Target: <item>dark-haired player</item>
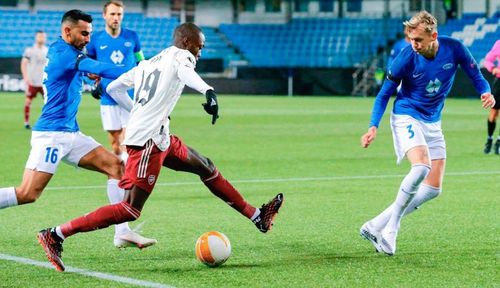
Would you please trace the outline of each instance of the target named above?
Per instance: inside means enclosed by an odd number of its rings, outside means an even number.
[[[174,45],[164,50],[149,60],[142,61],[139,65],[112,82],[108,87],[108,92],[122,106],[131,112],[124,143],[129,154],[125,174],[119,185],[126,190],[125,199],[120,203],[101,207],[94,211],[56,227],[40,231],[38,238],[49,259],[59,272],[65,270],[61,257],[63,240],[77,233],[91,231],[104,228],[114,224],[136,220],[140,215],[144,205],[155,185],[162,166],[199,175],[203,182],[211,192],[253,222],[261,232],[267,232],[271,227],[284,199],[281,193],[259,209],[249,204],[243,197],[221,174],[211,160],[201,155],[195,150],[185,145],[181,139],[169,133],[169,116],[180,97],[184,86],[187,85],[205,95],[207,101],[203,106],[206,112],[212,116],[212,125],[218,119],[218,103],[215,91],[198,76],[194,69],[206,39],[200,29],[192,23],[185,23],[176,28],[174,34]],[[128,96],[126,91],[131,88],[135,88],[135,104]]]
[[[50,45],[47,56],[48,63],[45,69],[45,79],[43,83],[46,92],[45,101],[40,117],[32,129],[31,146],[31,151],[27,161],[21,185],[17,187],[0,188],[0,209],[13,206],[31,203],[38,199],[54,174],[61,161],[77,166],[102,173],[113,179],[120,180],[123,173],[123,166],[119,158],[105,149],[91,137],[84,135],[79,128],[76,117],[81,98],[82,84],[82,79],[89,73],[111,78],[116,77],[127,70],[115,65],[98,62],[87,57],[82,51],[89,41],[92,28],[91,24],[92,20],[91,16],[79,10],[70,10],[64,14],[61,23],[61,36],[57,41]],[[138,246],[146,246],[154,244],[157,240],[145,238],[133,231],[129,231],[123,235],[123,240]]]

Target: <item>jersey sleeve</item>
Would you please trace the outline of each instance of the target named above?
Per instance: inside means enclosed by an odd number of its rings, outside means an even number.
[[[133,50],[136,61],[137,62],[139,62],[145,59],[141,46],[139,38],[137,34],[137,33],[133,32],[133,37],[135,45]]]
[[[118,80],[123,84],[130,88],[133,88],[135,83],[134,81],[136,72],[138,68],[137,66],[127,72],[121,75],[117,80]]]
[[[461,42],[457,41],[454,47],[455,56],[462,69],[464,70],[467,76],[471,79],[476,91],[481,94],[492,92],[488,82],[486,81],[481,72],[477,63],[473,57],[470,52]]]
[[[123,73],[127,72],[127,69],[122,65],[118,65],[96,61],[83,54],[79,54],[76,58],[77,58],[75,62],[74,66],[76,70],[88,73],[96,74],[105,78],[115,79],[119,77]]]
[[[26,47],[23,53],[22,57],[28,59],[28,61],[31,57],[30,53],[31,49],[28,47],[27,49]]]
[[[378,127],[387,107],[388,102],[391,96],[399,85],[399,83],[392,80],[388,77],[384,82],[380,90],[375,99],[370,120],[369,127],[373,126]]]
[[[194,56],[189,51],[185,50],[184,51],[180,51],[176,56],[176,61],[179,66],[184,66],[189,68],[194,69],[196,65],[196,60]]]
[[[388,78],[395,82],[399,82],[403,79],[405,75],[408,70],[408,65],[411,61],[411,57],[412,50],[407,47],[404,47],[396,56],[392,61],[390,66],[388,68],[387,75],[388,73]]]

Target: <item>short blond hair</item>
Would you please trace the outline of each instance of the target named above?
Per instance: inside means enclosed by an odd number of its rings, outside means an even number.
[[[107,9],[108,6],[110,5],[114,5],[119,7],[124,8],[124,5],[122,1],[116,0],[111,0],[109,1],[108,1],[104,4],[103,8],[103,12],[106,13]]]
[[[417,28],[419,25],[423,25],[425,31],[429,33],[437,32],[437,20],[433,15],[428,12],[424,10],[423,10],[414,15],[411,19],[403,22],[403,24],[405,27],[405,32],[408,32],[408,30],[412,30]]]

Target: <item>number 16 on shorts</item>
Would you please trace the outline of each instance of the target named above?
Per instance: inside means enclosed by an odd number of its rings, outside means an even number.
[[[46,147],[46,151],[45,158],[44,162],[47,164],[51,163],[52,164],[56,164],[58,161],[58,155],[59,149],[56,147]]]

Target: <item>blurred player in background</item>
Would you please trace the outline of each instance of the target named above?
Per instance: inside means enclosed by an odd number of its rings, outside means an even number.
[[[122,1],[111,0],[105,3],[103,9],[103,17],[105,20],[105,30],[93,33],[90,43],[87,46],[87,55],[92,58],[102,62],[124,65],[127,70],[135,67],[137,62],[144,60],[138,36],[134,31],[121,27],[124,15],[124,6]],[[123,140],[124,132],[129,116],[129,112],[122,108],[110,97],[106,91],[107,85],[115,79],[109,78],[103,78],[97,86],[92,90],[92,95],[101,100],[101,117],[103,128],[108,132],[112,150],[117,155],[126,163],[127,154],[124,148],[121,144]],[[129,95],[133,97],[132,90]]]
[[[93,33],[90,42],[87,46],[87,56],[98,61],[108,63],[124,66],[128,70],[136,66],[136,63],[144,59],[136,32],[121,27],[124,14],[124,6],[122,2],[114,0],[105,2],[103,9],[103,17],[106,23],[105,30]],[[116,155],[125,163],[128,157],[125,149],[122,145],[125,128],[129,118],[129,112],[117,104],[108,94],[105,90],[110,82],[117,78],[102,78],[92,92],[93,97],[100,98],[101,119],[103,127],[108,133],[113,153]],[[108,190],[108,197],[111,203],[118,203],[122,201],[124,196],[124,191],[119,188],[120,193],[116,193],[115,189],[112,188]],[[129,229],[127,225],[115,225],[115,245],[119,246],[120,241],[119,236]],[[109,178],[108,183],[108,187],[117,187],[118,180]],[[133,91],[130,91],[130,97],[133,97]]]
[[[126,131],[125,144],[130,155],[126,167],[126,172],[119,185],[128,191],[123,202],[113,205],[104,206],[83,216],[56,227],[40,231],[38,238],[49,259],[58,271],[64,271],[64,265],[61,259],[62,245],[64,239],[79,232],[86,232],[104,228],[113,224],[136,220],[140,215],[144,205],[153,190],[162,166],[172,169],[197,174],[210,191],[253,222],[261,232],[265,233],[271,228],[273,221],[284,199],[281,193],[259,209],[247,203],[240,193],[223,177],[211,160],[201,155],[195,150],[185,145],[178,137],[170,134],[168,117],[174,108],[181,95],[183,88],[187,85],[205,95],[207,102],[203,104],[204,110],[212,116],[212,125],[218,119],[218,102],[214,90],[201,79],[194,69],[204,46],[205,38],[199,27],[191,23],[185,23],[176,28],[174,34],[174,45],[164,50],[149,60],[141,62],[137,67],[122,75],[108,86],[108,91],[119,104],[131,111],[130,121]],[[135,88],[135,104],[128,96],[126,91],[131,88]]]
[[[410,46],[409,40],[408,39],[404,33],[398,33],[397,35],[397,39],[398,39],[393,45],[391,49],[390,54],[387,61],[387,68],[388,70],[390,66],[394,60],[399,54],[402,50],[408,46]]]
[[[39,92],[44,97],[44,91],[42,86],[44,70],[47,61],[46,57],[48,49],[46,45],[46,33],[42,31],[37,31],[35,34],[35,43],[30,47],[26,48],[23,54],[20,66],[23,79],[26,87],[25,92],[26,98],[24,108],[24,127],[27,129],[31,129],[30,122],[30,113],[32,100],[34,99]]]
[[[496,103],[491,109],[487,121],[487,140],[485,144],[484,151],[485,154],[489,154],[491,151],[493,143],[493,136],[495,129],[500,107],[500,44],[500,40],[497,40],[491,50],[487,54],[484,61],[484,65],[488,71],[492,73],[495,78],[493,85],[492,93],[495,97]],[[494,144],[494,153],[498,155],[500,154],[500,134],[499,134]]]
[[[375,100],[368,132],[361,137],[361,144],[365,149],[374,141],[380,121],[384,113],[390,97],[401,82],[401,88],[397,93],[391,116],[391,125],[398,164],[405,157],[411,164],[411,169],[402,182],[394,202],[380,214],[363,225],[360,230],[361,236],[372,242],[378,252],[383,252],[389,255],[395,254],[397,236],[403,215],[410,213],[427,201],[437,197],[441,192],[446,156],[446,147],[440,120],[445,99],[451,89],[456,71],[459,65],[472,81],[476,91],[480,94],[483,107],[488,109],[496,103],[491,91],[489,85],[482,75],[475,60],[465,46],[458,40],[443,36],[438,37],[436,18],[426,11],[421,11],[404,23],[406,33],[411,43],[411,47],[404,48],[389,68],[387,77]]]
[[[61,37],[55,42],[51,44],[47,54],[48,62],[45,70],[46,77],[43,84],[46,92],[45,101],[40,117],[33,128],[31,140],[31,151],[27,161],[21,185],[17,187],[0,188],[0,209],[8,207],[32,203],[38,199],[49,182],[62,160],[69,164],[102,173],[113,179],[119,180],[123,174],[123,166],[119,158],[105,149],[92,138],[81,133],[76,118],[78,108],[81,98],[82,80],[87,73],[92,73],[105,77],[116,77],[128,70],[113,64],[101,63],[86,57],[82,50],[90,40],[92,16],[78,10],[70,10],[63,15],[61,23]],[[120,237],[122,246],[132,245],[143,246],[155,244],[157,240],[144,238],[130,229]],[[108,189],[120,190],[117,185]]]

